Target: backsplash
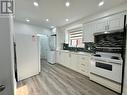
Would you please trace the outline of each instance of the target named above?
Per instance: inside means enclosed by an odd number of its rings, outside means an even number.
[[[87,52],[94,53],[95,51],[95,44],[92,42],[86,42],[88,43],[84,43],[84,48],[76,47],[69,47],[68,44],[63,43],[63,50],[67,50],[77,52]]]
[[[114,32],[116,33],[103,34],[99,35],[95,35],[95,39],[96,47],[121,47],[123,44],[123,39],[124,35],[123,37],[123,32]]]

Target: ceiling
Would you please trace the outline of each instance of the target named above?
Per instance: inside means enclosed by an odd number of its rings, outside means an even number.
[[[15,19],[20,21],[24,21],[25,23],[25,19],[28,18],[30,19],[30,22],[28,23],[35,24],[41,26],[50,27],[51,25],[56,26],[62,26],[73,22],[80,19],[81,18],[91,15],[97,12],[101,12],[113,7],[117,6],[123,3],[127,2],[127,0],[102,0],[105,2],[104,6],[99,7],[98,4],[101,0],[68,0],[71,4],[69,8],[65,7],[65,3],[67,0],[40,0],[36,0],[39,4],[39,6],[37,7],[34,6],[33,3],[35,0],[14,0],[16,1],[16,8],[15,15],[16,13]],[[45,19],[49,18],[49,22],[46,22]],[[67,23],[65,20],[67,17],[69,20]]]

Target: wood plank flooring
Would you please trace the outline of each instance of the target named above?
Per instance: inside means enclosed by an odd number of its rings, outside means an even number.
[[[53,65],[49,64],[45,61],[43,61],[42,64],[42,72],[40,74],[33,77],[19,82],[18,84],[17,91],[17,95],[118,95],[118,94],[108,89],[93,82],[89,80],[89,78],[72,70],[69,69],[58,64]]]

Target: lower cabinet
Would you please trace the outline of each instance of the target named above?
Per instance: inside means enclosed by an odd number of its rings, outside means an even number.
[[[56,63],[58,63],[64,66],[69,67],[70,63],[70,54],[65,52],[57,51],[56,54]]]
[[[61,52],[60,51],[56,51],[56,63],[62,64],[61,63]]]
[[[90,71],[90,59],[91,57],[89,55],[85,56],[87,55],[82,56],[84,55],[79,55],[78,58],[78,63],[79,61],[78,66],[78,71],[83,74],[87,76],[89,76],[89,71],[90,73],[89,69]]]
[[[79,54],[69,52],[59,51],[61,52],[57,52],[56,56],[57,54],[57,63],[58,63],[66,67],[71,69],[84,75],[89,77],[90,64],[91,54],[86,53],[86,54],[83,55],[82,53],[81,55]]]
[[[77,55],[72,53],[70,55],[70,64],[69,68],[71,68],[73,70],[77,71],[77,66],[78,64]]]

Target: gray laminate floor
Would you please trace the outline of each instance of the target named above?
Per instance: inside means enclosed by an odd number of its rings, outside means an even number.
[[[58,64],[53,65],[49,64],[45,61],[43,61],[42,64],[42,72],[40,74],[28,79],[22,81],[18,83],[17,91],[17,95],[118,95],[118,94],[108,89],[93,82],[89,80],[89,78],[85,76],[74,71],[64,67]]]

